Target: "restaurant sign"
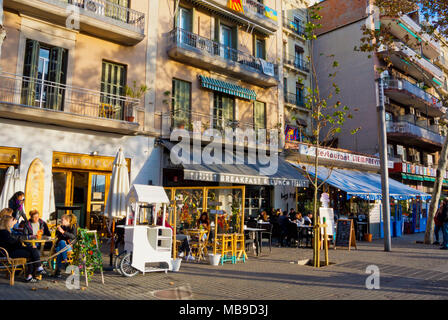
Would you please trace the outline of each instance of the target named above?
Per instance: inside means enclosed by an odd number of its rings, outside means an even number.
[[[408,163],[396,163],[393,171],[395,172],[399,172],[413,174],[425,176],[436,177],[437,175],[437,170],[434,168],[416,165],[415,165]],[[444,179],[448,178],[448,172],[446,171],[445,170]]]
[[[57,152],[53,152],[53,167],[58,168],[79,169],[83,170],[102,171],[112,171],[113,167],[114,157],[100,156],[93,156],[85,154],[80,154]],[[128,158],[126,159],[129,172],[130,169],[130,159]]]
[[[278,178],[272,178],[265,176],[235,175],[235,174],[219,173],[184,169],[184,179],[187,180],[203,181],[212,182],[228,183],[241,184],[260,185],[283,186],[303,187],[307,187],[307,180],[288,179]]]
[[[379,158],[360,155],[344,152],[324,148],[320,148],[318,153],[318,157],[324,159],[340,161],[352,163],[357,164],[369,165],[373,166],[380,167],[380,160]],[[300,144],[298,148],[299,153],[306,156],[314,157],[316,153],[316,147]],[[393,167],[393,162],[389,161],[388,165],[389,169]]]
[[[19,148],[5,147],[0,147],[0,164],[19,165],[20,163],[21,153],[21,149]]]

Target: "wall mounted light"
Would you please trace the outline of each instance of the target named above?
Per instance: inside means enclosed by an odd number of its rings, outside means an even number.
[[[16,155],[12,155],[11,159],[13,163],[16,163],[17,161],[17,159]]]
[[[55,164],[58,165],[60,165],[60,161],[59,158],[56,158],[55,160]]]
[[[94,151],[92,152],[91,153],[92,156],[97,156],[98,155],[98,151]]]

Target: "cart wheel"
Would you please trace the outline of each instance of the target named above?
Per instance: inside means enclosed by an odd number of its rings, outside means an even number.
[[[120,264],[122,260],[122,259],[126,253],[126,251],[124,251],[119,254],[119,255],[115,257],[114,266],[114,270],[118,272],[119,274],[123,275],[120,268]]]
[[[126,253],[121,260],[120,264],[120,268],[121,274],[127,277],[132,277],[138,274],[140,272],[139,271],[131,266],[132,257],[131,253]]]

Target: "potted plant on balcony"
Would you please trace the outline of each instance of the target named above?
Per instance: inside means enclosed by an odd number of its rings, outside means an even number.
[[[139,100],[146,94],[149,89],[146,85],[142,84],[138,86],[135,80],[134,82],[133,80],[132,87],[130,87],[126,85],[125,88],[125,95],[128,97],[135,99],[139,99]],[[135,117],[134,114],[134,108],[130,106],[132,102],[126,101],[125,103],[126,107],[125,111],[125,120],[129,122],[134,122]]]

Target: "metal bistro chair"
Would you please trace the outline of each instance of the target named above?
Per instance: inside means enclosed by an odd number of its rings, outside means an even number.
[[[273,224],[269,223],[270,224],[258,224],[258,228],[266,230],[261,232],[260,233],[260,239],[261,245],[259,246],[262,246],[264,238],[266,240],[268,240],[270,252],[272,252],[272,234]],[[261,253],[261,249],[260,247],[260,251]]]

